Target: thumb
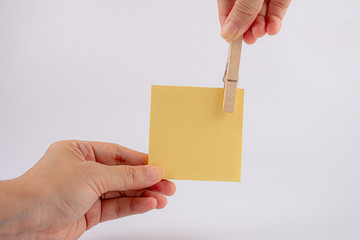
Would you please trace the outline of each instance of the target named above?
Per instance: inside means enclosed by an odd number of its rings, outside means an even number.
[[[263,4],[264,0],[236,0],[233,7],[228,16],[224,24],[222,29],[221,34],[224,39],[229,42],[237,38],[243,34],[252,24],[260,11]]]
[[[115,166],[104,166],[104,170],[100,181],[102,182],[102,193],[110,191],[120,191],[135,190],[140,189],[147,188],[161,181],[164,174],[162,167],[158,166],[146,165],[131,166],[127,165],[119,165]]]

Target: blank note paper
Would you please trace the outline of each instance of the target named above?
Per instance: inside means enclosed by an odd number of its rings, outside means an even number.
[[[172,179],[216,181],[240,181],[243,114],[244,89],[237,89],[235,109],[235,113],[226,113],[222,112],[222,105],[224,89],[222,88],[182,87],[170,86],[152,86],[151,100],[149,156],[149,164],[162,166],[165,171],[165,178]]]

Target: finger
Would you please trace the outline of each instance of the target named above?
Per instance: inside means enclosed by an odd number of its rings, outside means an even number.
[[[160,209],[165,207],[167,203],[167,199],[166,198],[163,194],[156,192],[148,190],[135,190],[133,191],[116,191],[108,192],[104,194],[100,197],[102,200],[106,200],[118,198],[125,198],[144,197],[151,197],[155,199],[156,199],[157,203],[156,209]]]
[[[282,21],[291,2],[291,0],[270,0],[268,4],[268,8],[266,20],[266,30],[269,35],[274,35],[278,33],[281,27],[281,25]]]
[[[174,194],[176,190],[176,188],[175,184],[170,181],[162,179],[159,183],[158,183],[146,189],[137,190],[123,191],[113,191],[107,192],[101,195],[101,199],[107,199],[123,197],[140,197],[145,190],[153,191],[164,195],[170,196]]]
[[[266,27],[265,21],[265,17],[267,10],[267,3],[268,2],[264,1],[263,5],[258,15],[253,23],[251,27],[251,30],[254,36],[257,38],[263,37],[266,33],[265,25]]]
[[[158,166],[145,165],[135,166],[122,165],[116,166],[109,166],[101,165],[102,167],[98,173],[99,181],[97,181],[97,188],[100,194],[111,191],[120,191],[137,190],[147,188],[161,181],[164,173],[162,168]]]
[[[157,203],[156,209],[160,209],[164,208],[167,204],[167,198],[163,195],[162,194],[147,190],[146,190],[142,193],[142,197],[151,197],[155,199],[156,199]]]
[[[97,162],[107,165],[142,165],[147,164],[147,154],[135,151],[119,145],[118,144],[101,142],[89,142],[93,149],[95,156]]]
[[[255,43],[257,40],[257,39],[253,34],[251,30],[250,29],[243,34],[243,38],[244,42],[250,45]]]
[[[131,215],[144,213],[156,208],[157,204],[156,198],[148,197],[142,198],[119,198],[107,200],[102,201],[100,222],[108,221],[111,220]]]
[[[237,38],[243,34],[243,33],[249,29],[261,9],[264,0],[236,0],[234,5],[225,22],[221,32],[222,36],[225,40],[229,42]]]
[[[168,196],[172,196],[176,191],[176,186],[173,182],[166,180],[163,179],[163,180],[156,184],[148,188],[150,190],[164,194]]]
[[[97,225],[100,218],[100,214],[101,214],[99,210],[101,209],[101,200],[99,199],[98,198],[95,202],[86,213],[85,215],[86,221],[86,230],[88,230],[94,226]]]
[[[219,18],[221,27],[223,27],[223,25],[230,12],[234,5],[235,1],[236,0],[217,0],[218,4]]]

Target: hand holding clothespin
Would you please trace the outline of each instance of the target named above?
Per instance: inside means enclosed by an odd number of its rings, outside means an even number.
[[[223,78],[225,91],[224,90],[223,107],[223,112],[233,113],[234,111],[236,96],[237,85],[239,78],[239,70],[241,53],[242,43],[242,36],[230,42],[230,46],[229,47],[227,63],[225,73]]]

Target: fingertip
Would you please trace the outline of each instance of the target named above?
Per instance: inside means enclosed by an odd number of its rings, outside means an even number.
[[[164,208],[167,204],[167,198],[163,195],[162,194],[151,191],[144,191],[144,194],[143,192],[142,197],[150,197],[155,199],[157,203],[156,204],[156,209],[160,209]]]
[[[149,165],[147,166],[147,170],[148,180],[151,181],[161,181],[164,175],[164,169],[160,166],[153,165]]]
[[[270,16],[267,21],[266,30],[267,34],[271,36],[276,35],[279,31],[281,27],[281,20],[275,17],[271,16]]]
[[[172,182],[168,180],[164,179],[162,179],[159,183],[152,185],[154,186],[149,187],[149,190],[161,193],[167,196],[173,196],[176,191],[176,185]]]
[[[144,213],[154,209],[157,207],[157,200],[153,197],[144,197],[142,198],[135,198],[133,199],[131,208],[134,212],[139,213]]]
[[[171,182],[173,184],[170,184],[168,191],[166,193],[167,196],[171,196],[175,194],[176,190],[176,185],[175,184]]]
[[[224,24],[224,25],[221,31],[221,36],[228,42],[232,41],[236,36],[239,30],[239,27],[230,20],[227,20]]]
[[[257,40],[257,39],[253,34],[251,31],[252,30],[249,30],[245,32],[243,36],[243,38],[244,42],[250,45],[255,43]]]
[[[223,28],[224,24],[226,20],[227,16],[219,16],[219,19],[221,28]]]
[[[264,20],[263,22],[260,22],[256,21],[251,28],[252,34],[253,32],[254,37],[259,38],[263,37],[266,33],[265,24]]]
[[[166,207],[167,203],[167,198],[165,196],[161,195],[155,200],[157,200],[157,204],[156,209],[162,209]]]
[[[162,195],[161,200],[160,202],[159,200],[156,208],[158,209],[162,209],[166,207],[168,201],[166,197],[164,195],[163,197]]]
[[[155,198],[151,197],[150,197],[148,201],[150,202],[148,203],[150,207],[151,210],[156,208],[157,206],[157,200]]]

